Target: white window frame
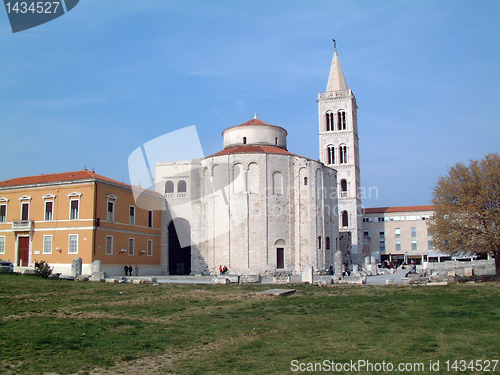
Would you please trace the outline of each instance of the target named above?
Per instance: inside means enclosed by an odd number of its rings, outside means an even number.
[[[149,239],[147,241],[147,256],[153,256],[153,240]]]
[[[79,235],[77,234],[69,234],[68,250],[68,254],[78,254],[78,240]],[[72,237],[75,238],[76,238],[76,251],[71,251],[71,241]]]
[[[69,194],[68,193],[69,207],[69,219],[72,220],[79,220],[79,214],[81,199],[82,194],[77,192],[73,192]],[[78,201],[78,207],[76,213],[76,218],[72,218],[71,202],[73,201]]]
[[[7,211],[8,207],[7,203],[2,203],[1,202],[0,207],[5,206],[5,215],[4,217],[0,216],[0,223],[6,223],[7,221]]]
[[[129,237],[128,246],[128,255],[130,256],[134,256],[135,254],[135,238]],[[131,245],[132,243],[132,247],[131,249]],[[131,251],[132,249],[132,253]]]
[[[413,238],[417,238],[417,227],[411,227],[411,237]]]
[[[118,197],[117,196],[113,194],[110,194],[106,196],[107,200],[106,209],[106,218],[108,222],[114,222],[116,207],[116,203],[118,199]],[[108,210],[109,204],[112,203],[111,219],[110,217],[110,213]]]
[[[0,254],[5,254],[5,247],[6,237],[4,236],[0,236]]]
[[[30,215],[31,197],[25,195],[19,198],[20,204],[20,219],[23,220],[23,205],[26,204],[28,205],[28,211],[27,220],[29,220]]]
[[[108,255],[113,255],[113,245],[114,239],[112,235],[107,235],[106,238],[106,243],[105,254]],[[108,239],[111,239],[110,244],[110,251],[108,251]]]
[[[417,241],[415,240],[412,241],[412,245],[411,249],[412,251],[416,251],[418,250]]]
[[[53,240],[52,235],[44,235],[43,238],[43,254],[52,254],[52,248]],[[47,250],[46,243],[47,245],[46,240],[47,239],[50,238],[50,248],[48,249]]]
[[[54,200],[44,200],[44,221],[53,221],[54,219]],[[46,214],[47,216],[47,203],[52,203],[51,217],[48,220],[46,216]]]
[[[401,228],[395,228],[395,238],[401,238]]]
[[[136,214],[137,210],[135,206],[131,205],[129,207],[129,225],[135,225],[136,218]],[[132,207],[134,214],[132,215],[130,214]]]
[[[401,251],[401,243],[400,241],[396,241],[395,244],[395,251]],[[398,246],[399,244],[399,248],[398,250]]]

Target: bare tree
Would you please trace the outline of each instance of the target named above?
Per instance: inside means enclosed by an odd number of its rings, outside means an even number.
[[[430,229],[432,233],[435,247],[441,251],[451,254],[466,252],[481,254],[491,254],[495,260],[496,275],[500,277],[500,154],[488,154],[482,161],[471,160],[469,166],[459,163],[450,169],[449,174],[439,178],[434,189],[433,203],[435,212],[430,224]]]

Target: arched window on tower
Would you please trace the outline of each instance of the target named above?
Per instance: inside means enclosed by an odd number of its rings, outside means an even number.
[[[333,131],[334,129],[334,114],[331,112],[327,112],[325,113],[326,127],[326,131]]]
[[[165,190],[166,198],[172,198],[174,193],[174,182],[170,180],[165,183]]]
[[[342,217],[342,227],[347,227],[349,226],[348,221],[348,213],[347,211],[343,211],[341,215]]]
[[[187,197],[187,185],[186,181],[182,180],[180,180],[177,185],[177,196],[180,197]]]
[[[342,110],[337,112],[337,126],[338,130],[346,130],[346,120],[345,111]]]
[[[339,162],[340,164],[344,164],[347,163],[347,146],[343,145],[339,147]]]
[[[327,156],[328,164],[335,164],[335,148],[332,146],[328,146],[327,149]]]
[[[273,175],[273,193],[274,195],[278,195],[283,194],[283,175],[279,172],[275,172]]]
[[[342,179],[340,182],[340,189],[341,193],[340,196],[342,197],[346,197],[348,196],[347,189],[347,183],[346,179]]]

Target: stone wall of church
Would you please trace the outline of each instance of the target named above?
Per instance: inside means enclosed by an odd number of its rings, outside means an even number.
[[[169,265],[163,260],[168,258],[168,225],[176,217],[187,220],[191,228],[192,243],[191,248],[191,272],[195,274],[207,273],[216,274],[220,265],[228,267],[231,274],[273,274],[279,272],[301,273],[303,266],[313,266],[316,271],[323,271],[333,265],[333,255],[338,246],[337,195],[328,193],[337,185],[336,171],[318,162],[293,155],[257,154],[231,154],[212,157],[198,161],[163,163],[157,165],[157,191],[161,191],[166,181],[189,177],[188,196],[168,195],[167,200],[170,211],[164,213],[163,232],[167,232],[162,241],[162,263],[167,270]]]

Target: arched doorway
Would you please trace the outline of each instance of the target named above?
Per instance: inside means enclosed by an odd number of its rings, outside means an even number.
[[[169,224],[168,229],[169,268],[169,275],[189,275],[191,272],[191,232],[189,223],[184,219],[177,218]]]

